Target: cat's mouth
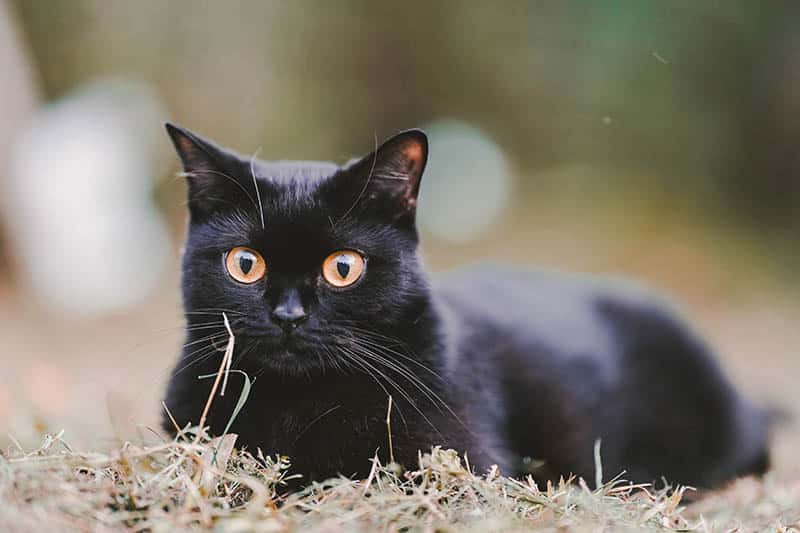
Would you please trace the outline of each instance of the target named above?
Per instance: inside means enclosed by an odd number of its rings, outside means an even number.
[[[307,324],[290,331],[263,325],[256,327],[245,327],[242,323],[234,325],[233,331],[235,338],[234,364],[245,371],[259,373],[266,370],[279,375],[295,376],[315,374],[330,368],[331,361],[335,359],[335,347],[337,335],[332,331]],[[227,338],[214,344],[220,351],[224,351],[227,342]]]
[[[307,345],[310,341],[295,333],[237,333],[235,336],[236,341],[234,345],[245,346],[257,344],[267,348],[271,347],[277,350],[283,349],[287,351],[294,350],[301,346]],[[210,339],[211,345],[219,351],[224,352],[228,342],[227,337],[224,339],[218,339],[214,338]]]
[[[304,336],[296,333],[279,333],[275,334],[242,335],[239,337],[243,343],[254,343],[259,345],[263,349],[279,351],[283,350],[292,352],[300,350],[308,346],[310,340]]]
[[[314,338],[299,332],[285,333],[262,333],[256,334],[243,334],[237,335],[237,340],[241,345],[241,358],[243,362],[248,360],[258,365],[267,366],[278,364],[282,366],[290,365],[307,366],[317,360],[314,347],[319,342]]]

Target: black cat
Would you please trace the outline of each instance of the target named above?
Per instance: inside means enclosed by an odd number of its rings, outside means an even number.
[[[511,476],[531,472],[539,481],[571,472],[591,479],[594,473],[593,447],[599,438],[604,471],[638,482],[660,480],[708,487],[743,474],[764,472],[768,463],[766,417],[735,391],[700,338],[657,296],[641,288],[584,277],[492,267],[463,270],[430,283],[417,256],[416,203],[428,149],[426,135],[416,130],[399,133],[365,158],[345,164],[260,161],[235,154],[176,126],[167,125],[188,179],[190,220],[183,262],[183,295],[187,325],[187,343],[170,381],[166,404],[179,423],[198,422],[212,383],[197,376],[216,373],[228,338],[221,313],[225,312],[235,335],[234,366],[257,378],[246,404],[231,428],[242,446],[292,456],[294,471],[314,480],[341,474],[365,476],[376,449],[385,462],[390,457],[386,419],[389,395],[393,396],[391,453],[397,462],[413,467],[419,451],[438,444],[464,452],[480,471],[495,463]],[[243,377],[231,373],[231,393],[215,398],[208,420],[212,433],[220,434],[230,419]]]

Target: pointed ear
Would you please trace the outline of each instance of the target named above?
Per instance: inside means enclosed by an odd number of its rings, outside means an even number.
[[[422,176],[428,158],[428,140],[424,132],[417,129],[404,131],[385,141],[377,150],[354,163],[348,169],[359,192],[359,203],[363,203],[363,207],[377,209],[394,222],[408,222],[413,223],[416,210],[417,199]]]
[[[220,147],[196,134],[176,125],[166,122],[165,127],[182,162],[188,186],[188,206],[193,219],[201,220],[218,211],[247,205],[244,203],[249,201],[249,191],[253,186],[253,182],[247,183],[242,173],[246,166],[238,154]]]

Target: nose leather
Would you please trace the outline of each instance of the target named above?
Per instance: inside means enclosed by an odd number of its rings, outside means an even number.
[[[286,331],[290,331],[297,327],[300,323],[304,322],[308,317],[302,303],[298,289],[287,289],[281,296],[278,302],[275,306],[271,314],[272,320]]]

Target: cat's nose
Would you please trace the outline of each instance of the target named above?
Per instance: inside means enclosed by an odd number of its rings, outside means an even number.
[[[298,325],[307,320],[308,316],[302,304],[298,290],[291,289],[285,292],[271,313],[271,317],[273,321],[287,332],[294,330]]]

